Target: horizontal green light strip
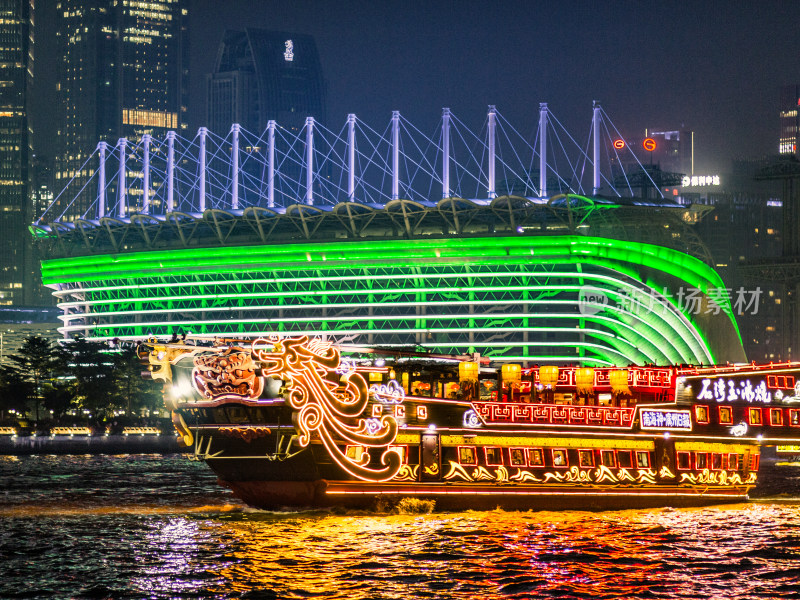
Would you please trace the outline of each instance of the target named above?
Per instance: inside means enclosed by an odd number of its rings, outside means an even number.
[[[691,285],[705,291],[710,287],[725,287],[715,271],[694,257],[660,246],[602,238],[571,236],[524,236],[511,237],[470,237],[403,240],[405,239],[222,247],[124,253],[46,260],[41,264],[44,284],[113,279],[121,277],[141,277],[144,272],[176,272],[209,273],[291,269],[301,268],[335,268],[333,263],[350,265],[364,261],[366,265],[394,263],[403,266],[458,263],[480,256],[495,256],[513,262],[514,257],[540,262],[554,258],[571,256],[582,260],[591,257],[649,267],[676,275]],[[312,262],[330,264],[310,266]]]
[[[321,310],[325,308],[336,309],[377,307],[382,308],[393,308],[401,306],[418,306],[433,307],[439,305],[449,305],[453,302],[427,302],[362,303],[354,304],[279,305],[267,306],[172,308],[169,312],[178,314],[196,312],[210,313],[221,312],[242,312],[252,310],[270,310],[307,309]],[[703,352],[705,346],[688,322],[683,323],[673,322],[670,329],[678,328],[682,334],[678,341],[683,342],[692,337],[697,340],[693,354],[680,353],[670,356],[674,362],[710,362],[710,357]],[[339,315],[330,317],[280,318],[273,317],[256,319],[269,322],[318,321],[346,320],[351,322],[381,320],[382,315],[362,315]],[[143,309],[134,311],[115,311],[91,313],[87,314],[79,313],[68,314],[61,317],[65,322],[82,320],[86,318],[104,318],[110,316],[127,315],[162,314],[166,309],[150,310]],[[551,305],[555,304],[576,305],[576,301],[507,299],[497,299],[482,301],[469,301],[473,305]],[[445,315],[450,319],[496,320],[498,316],[495,312],[465,315]],[[525,288],[538,292],[578,291],[584,286],[541,286],[537,288]],[[604,283],[612,283],[636,293],[644,295],[643,291],[627,283],[604,276]],[[645,335],[649,343],[657,348],[662,340],[666,339],[672,348],[678,349],[669,338],[670,331],[663,331],[659,340]],[[539,316],[528,313],[512,314],[505,313],[504,318],[535,318]],[[392,315],[392,319],[418,320],[424,315]],[[623,295],[630,304],[634,303],[641,307],[646,306],[634,299],[632,295]],[[425,312],[424,319],[442,319],[446,317]],[[644,319],[638,315],[639,311],[628,313],[635,320],[645,323]],[[609,296],[620,296],[620,294],[609,288],[602,288]],[[637,329],[627,326],[635,333],[642,334],[641,328]],[[112,322],[102,325],[106,327],[112,327],[116,325]],[[490,288],[495,291],[503,291],[505,288]],[[581,314],[576,314],[574,318],[585,318]],[[670,314],[667,319],[674,322],[674,317]],[[609,307],[609,310],[618,311],[618,307]],[[144,323],[145,328],[154,323]],[[136,304],[143,303],[137,299]],[[680,317],[675,308],[675,313]]]
[[[457,277],[482,278],[484,273],[443,274],[424,272],[428,268],[444,267],[466,269],[471,265],[514,265],[533,263],[542,266],[564,264],[592,264],[625,272],[639,280],[638,270],[643,266],[679,277],[693,287],[706,291],[710,288],[723,288],[722,283],[714,271],[696,259],[670,249],[644,244],[599,238],[568,236],[497,237],[337,242],[171,250],[167,252],[144,252],[51,260],[43,264],[43,277],[48,285],[61,285],[71,282],[89,284],[131,278],[146,286],[141,280],[150,277],[197,277],[205,274],[244,273],[259,271],[293,273],[285,279],[303,280],[303,274],[345,268],[365,269],[364,278],[372,279],[368,270],[378,268],[418,269],[423,273],[401,274],[409,279]],[[700,347],[706,346],[701,333],[690,326],[687,339],[695,339]],[[536,278],[547,277],[546,271],[521,274]],[[736,328],[728,302],[725,309],[732,326]],[[318,280],[330,280],[341,275],[331,273]],[[252,283],[244,278],[237,285],[247,286]],[[504,273],[502,277],[516,277],[518,273]],[[397,275],[380,275],[388,279],[399,279]],[[141,299],[133,298],[129,301],[141,306]],[[244,324],[250,320],[236,320],[231,324]],[[363,292],[381,295],[382,291],[371,290]],[[670,337],[675,333],[657,327]],[[509,304],[504,299],[497,299],[496,304]],[[315,294],[326,295],[323,290],[313,290]],[[150,324],[134,324],[146,329]],[[400,293],[419,293],[412,289]],[[198,321],[182,325],[197,326]],[[677,324],[673,322],[669,327],[674,330]],[[197,287],[197,282],[185,284]],[[68,293],[82,293],[76,289]],[[153,327],[164,327],[162,322]]]
[[[705,350],[706,344],[675,306],[674,312],[680,320],[685,321],[686,328],[678,339],[695,340],[691,345],[695,358],[684,353],[672,357],[677,362],[713,362]],[[616,278],[606,275],[569,272],[559,272],[558,276],[564,278],[575,278],[612,284],[618,287],[623,287],[641,296],[650,297],[636,286]],[[522,291],[541,291],[542,287],[556,291],[579,291],[583,286],[541,286],[537,287],[523,286],[494,286],[485,288],[473,287],[466,290],[481,290],[497,292]],[[258,310],[259,307],[218,307],[174,308],[169,310],[179,313]],[[379,306],[375,303],[361,303],[360,305],[348,304],[326,305],[285,305],[274,307],[279,310],[302,308],[307,309],[338,308]],[[359,290],[350,293],[367,294],[379,297],[388,293],[405,294],[423,294],[420,289],[407,290],[394,288],[390,291]],[[536,300],[518,301],[504,300],[471,301],[470,304],[536,304]],[[122,311],[95,313],[104,316],[116,314],[146,314],[154,312],[163,312],[164,309],[152,310],[143,309],[134,311]],[[328,297],[335,296],[344,292],[328,290],[324,292],[315,291],[310,294],[306,292],[290,293],[294,295],[316,295]],[[465,292],[464,288],[425,288],[427,293],[439,293],[460,291]],[[392,303],[391,306],[437,305],[435,301],[415,303]],[[128,299],[127,304],[134,302],[140,306],[149,299],[142,298]],[[84,306],[83,302],[61,303],[61,307]],[[286,297],[289,293],[280,292],[273,294],[279,297]],[[684,329],[679,324],[672,322],[672,328]],[[660,334],[668,337],[670,332],[662,329]],[[606,288],[602,288],[611,295],[618,296]],[[71,320],[83,318],[77,313]],[[221,295],[204,295],[216,299]],[[645,307],[643,303],[635,301],[638,306]],[[631,301],[631,294],[623,296]],[[673,321],[674,317],[668,316],[667,321]],[[417,274],[414,279],[420,278]]]

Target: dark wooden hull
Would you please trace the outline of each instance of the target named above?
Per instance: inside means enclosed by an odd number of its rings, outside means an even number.
[[[343,507],[354,509],[390,509],[406,498],[435,501],[435,510],[493,510],[498,508],[508,510],[613,510],[664,507],[691,507],[743,502],[748,500],[748,489],[752,486],[726,486],[697,488],[685,486],[672,486],[602,487],[590,488],[566,485],[528,485],[524,486],[487,484],[395,483],[338,482],[321,480],[311,481],[229,481],[220,479],[221,484],[231,489],[235,495],[251,506],[266,510]]]

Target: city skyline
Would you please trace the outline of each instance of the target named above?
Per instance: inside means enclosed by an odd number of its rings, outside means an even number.
[[[445,106],[467,121],[482,120],[487,104],[494,104],[528,135],[535,133],[538,102],[545,102],[575,136],[584,136],[590,124],[592,100],[599,100],[625,136],[640,136],[646,128],[694,130],[698,171],[726,171],[732,158],[778,153],[780,86],[794,83],[800,72],[800,57],[783,50],[782,40],[791,39],[793,23],[800,17],[800,6],[787,2],[773,2],[767,8],[710,2],[689,9],[677,2],[648,6],[620,2],[595,8],[580,4],[569,8],[510,2],[493,9],[474,2],[398,3],[296,3],[232,1],[223,4],[200,0],[190,3],[191,36],[189,130],[201,127],[205,118],[205,77],[212,69],[224,30],[250,26],[308,34],[315,37],[327,83],[329,125],[343,124],[351,111],[369,123],[389,122],[392,109],[433,128]],[[37,10],[44,41],[39,49],[43,58],[34,106],[36,140],[47,140],[53,117],[35,107],[47,104],[52,69],[46,58],[52,42],[45,33],[53,21],[51,5]],[[50,153],[46,143],[35,144],[38,154]]]

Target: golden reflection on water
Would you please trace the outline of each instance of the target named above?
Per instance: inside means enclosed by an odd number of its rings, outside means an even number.
[[[389,598],[437,597],[458,598],[493,598],[557,596],[609,598],[632,597],[676,597],[701,584],[708,587],[704,597],[773,596],[768,585],[783,576],[771,567],[769,550],[763,557],[765,537],[780,542],[769,529],[775,522],[800,521],[800,507],[748,504],[704,509],[632,511],[601,513],[567,512],[476,512],[424,515],[315,515],[279,516],[257,512],[226,515],[214,520],[215,536],[224,536],[232,551],[230,562],[214,572],[221,582],[213,591],[223,593],[269,590],[283,598],[315,596],[353,600],[376,597]],[[795,550],[781,566],[800,570],[800,556],[794,539]]]

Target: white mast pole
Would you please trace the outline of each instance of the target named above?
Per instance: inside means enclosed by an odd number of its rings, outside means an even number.
[[[313,204],[313,141],[314,119],[313,117],[307,117],[306,122],[306,204],[311,205]]]
[[[206,138],[208,131],[206,127],[202,127],[197,131],[200,137],[199,144],[199,167],[200,171],[199,188],[199,210],[201,214],[206,210]]]
[[[150,150],[151,136],[147,134],[142,135],[143,153],[143,190],[142,213],[147,214],[149,210],[150,178]]]
[[[442,197],[446,198],[450,197],[450,124],[450,108],[443,108],[442,136],[443,164],[442,178],[443,188]]]
[[[543,200],[547,198],[547,162],[546,158],[547,154],[547,134],[548,112],[547,103],[540,103],[540,118],[539,122],[540,136],[540,196]]]
[[[231,129],[232,137],[232,179],[231,202],[231,210],[238,210],[239,206],[238,192],[239,176],[239,139],[240,125],[236,123],[233,124]]]
[[[176,134],[174,131],[168,131],[166,135],[168,147],[167,160],[167,212],[174,212],[174,142]]]
[[[126,148],[127,140],[121,137],[118,141],[119,162],[118,181],[118,214],[119,218],[124,218],[126,213]]]
[[[492,199],[496,197],[495,164],[495,157],[496,149],[495,145],[496,109],[494,105],[490,105],[488,115],[488,165],[488,198]]]
[[[276,122],[273,120],[269,120],[268,123],[268,204],[269,209],[274,207],[275,175],[275,134]]]
[[[594,134],[593,141],[593,160],[594,164],[593,177],[593,195],[599,194],[600,186],[600,106],[599,102],[595,101],[593,103],[593,130]]]
[[[105,203],[106,195],[105,191],[106,183],[106,174],[105,170],[107,143],[103,141],[98,143],[99,160],[98,179],[98,218],[103,218],[105,215]]]
[[[392,115],[392,194],[391,198],[395,200],[399,198],[399,150],[400,140],[399,121],[400,115],[399,111],[393,111]]]
[[[348,114],[347,120],[348,128],[348,201],[354,201],[355,193],[355,122],[356,118],[355,114]]]

